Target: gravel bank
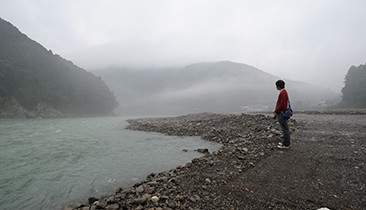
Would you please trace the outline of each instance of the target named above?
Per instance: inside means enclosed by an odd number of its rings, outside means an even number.
[[[366,126],[359,124],[344,124],[330,121],[290,120],[289,124],[292,134],[292,147],[288,150],[280,150],[275,148],[281,134],[278,123],[269,116],[259,115],[224,115],[204,113],[170,118],[142,119],[129,120],[128,129],[164,133],[168,135],[187,136],[200,136],[205,140],[217,142],[224,145],[217,151],[200,150],[204,156],[169,171],[149,174],[145,180],[130,187],[118,188],[114,194],[104,198],[89,198],[87,202],[73,207],[77,209],[229,209],[261,209],[265,208],[284,209],[317,209],[323,207],[338,209],[362,209],[366,204],[366,133]]]

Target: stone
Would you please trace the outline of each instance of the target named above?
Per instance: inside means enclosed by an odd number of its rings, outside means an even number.
[[[157,196],[153,196],[152,198],[151,196],[151,201],[154,203],[159,201],[159,198]]]
[[[282,135],[282,134],[279,130],[273,129],[270,130],[276,135]]]
[[[133,200],[132,201],[131,203],[135,204],[139,204],[137,205],[141,204],[145,204],[148,200],[148,198],[144,196],[142,197],[140,197]]]
[[[168,180],[169,179],[165,176],[161,177],[156,180],[159,182],[167,182]]]
[[[176,205],[174,203],[170,203],[169,202],[168,207],[164,207],[163,210],[172,210],[176,208]]]
[[[123,191],[123,189],[124,188],[120,187],[116,189],[115,193],[119,193]]]
[[[145,189],[145,192],[149,194],[151,194],[155,192],[155,189],[151,187],[149,187]]]
[[[107,200],[106,200],[108,204],[118,203],[117,202],[115,198],[116,197],[111,196],[112,197],[107,198]]]
[[[194,197],[196,201],[200,201],[201,200],[200,196],[196,195],[192,196]]]
[[[246,158],[243,156],[238,155],[237,158],[240,160],[244,160]]]
[[[97,203],[95,207],[97,208],[95,209],[105,209],[107,206],[107,202],[105,201],[103,202],[101,202]]]
[[[160,200],[163,201],[169,200],[169,197],[165,195],[164,195],[160,197]]]
[[[145,192],[144,191],[144,187],[142,186],[140,186],[136,188],[136,192],[139,193]]]
[[[151,186],[159,185],[160,184],[156,181],[153,181],[146,183]]]
[[[167,182],[177,183],[177,179],[176,178],[172,178]]]
[[[138,208],[137,206],[135,210],[142,210],[144,207],[141,205],[138,206]]]
[[[95,197],[90,197],[89,199],[88,197],[88,202],[89,204],[93,204],[94,202],[100,200]]]
[[[112,205],[108,205],[106,208],[106,210],[118,210],[119,209],[119,205],[117,204],[110,204]]]
[[[205,153],[209,153],[209,151],[206,147],[205,149],[200,148],[196,150],[198,151],[196,152]]]
[[[194,203],[196,202],[196,199],[193,197],[189,197],[189,200]]]
[[[185,167],[188,168],[192,166],[192,163],[189,162],[184,164],[182,166],[184,169]]]

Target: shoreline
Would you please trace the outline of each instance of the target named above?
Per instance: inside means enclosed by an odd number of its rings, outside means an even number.
[[[125,129],[149,132],[156,132],[168,135],[181,136],[200,136],[203,140],[212,141],[223,145],[219,150],[214,152],[208,151],[202,151],[205,155],[200,158],[196,158],[189,162],[173,169],[155,174],[154,173],[147,175],[146,179],[129,187],[119,187],[113,195],[100,198],[90,197],[86,203],[74,206],[74,209],[88,209],[93,207],[102,209],[107,208],[116,209],[121,208],[134,209],[159,207],[168,209],[185,208],[192,206],[198,201],[211,200],[210,192],[209,188],[227,182],[226,179],[231,178],[255,166],[256,162],[262,159],[275,148],[278,141],[277,138],[281,135],[277,121],[263,115],[242,114],[226,115],[221,114],[201,113],[174,117],[152,118],[135,119],[126,121],[130,124]],[[184,188],[191,184],[196,185],[204,182],[203,189],[208,189],[197,194],[193,194],[187,189],[173,190],[180,186],[185,181]],[[194,180],[187,181],[191,175],[197,176],[203,167],[210,171],[211,175],[204,178],[198,178]],[[155,195],[160,197],[158,205],[154,204],[150,198]],[[295,121],[290,123],[293,130],[295,127]],[[237,162],[228,165],[227,162],[232,160]],[[220,170],[218,178],[214,176]],[[262,123],[258,124],[258,118]],[[258,138],[259,135],[261,140],[256,141]],[[265,142],[270,144],[262,144]],[[114,204],[118,203],[118,207]]]
[[[229,115],[203,113],[176,117],[160,118],[151,118],[128,120],[129,125],[125,128],[132,130],[163,133],[167,135],[182,136],[199,136],[205,140],[217,142],[223,145],[218,151],[213,152],[202,150],[205,154],[204,156],[170,170],[158,173],[150,173],[145,180],[128,187],[119,187],[114,194],[100,198],[91,197],[85,203],[72,207],[65,207],[65,209],[187,209],[241,209],[266,208],[315,209],[327,206],[331,208],[344,208],[348,207],[355,208],[361,207],[366,202],[360,198],[355,202],[342,200],[343,204],[328,202],[322,196],[314,199],[312,195],[318,193],[310,186],[304,186],[305,190],[309,190],[309,196],[297,196],[295,200],[286,198],[287,190],[281,191],[281,185],[274,183],[265,183],[272,178],[267,177],[261,180],[261,174],[271,173],[278,168],[270,168],[277,163],[275,157],[280,159],[284,156],[294,156],[304,165],[310,160],[300,160],[306,157],[306,153],[299,157],[296,152],[300,140],[293,140],[294,147],[287,151],[279,150],[275,147],[281,134],[277,121],[268,116],[243,114]],[[299,138],[305,131],[313,129],[307,122],[298,122],[290,118],[289,124],[292,136]],[[295,179],[295,183],[302,183],[302,180],[313,179],[309,177]],[[361,179],[360,195],[365,191],[362,187],[366,182]],[[325,190],[330,194],[335,193],[332,188]],[[293,196],[302,191],[295,188]],[[266,165],[266,163],[274,160],[274,164]],[[359,164],[358,169],[363,168],[365,165]],[[288,168],[280,166],[285,172]],[[291,190],[291,186],[283,185]],[[267,192],[268,187],[274,188]],[[276,178],[276,172],[272,174]],[[252,181],[252,177],[258,177]],[[303,168],[298,168],[299,172]]]

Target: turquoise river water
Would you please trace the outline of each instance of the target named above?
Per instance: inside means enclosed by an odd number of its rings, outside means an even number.
[[[159,172],[170,169],[183,164],[201,155],[193,150],[200,148],[207,148],[211,151],[218,149],[220,145],[201,140],[197,137],[173,137],[160,134],[125,130],[126,118],[114,117],[106,118],[84,118],[33,120],[16,120],[0,121],[0,209],[62,209],[63,206],[85,200],[90,196],[100,196],[111,193],[120,186],[129,186],[145,177],[152,172]],[[182,152],[185,148],[189,152]]]

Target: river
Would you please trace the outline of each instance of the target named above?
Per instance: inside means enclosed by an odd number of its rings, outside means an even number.
[[[159,172],[176,167],[202,155],[193,150],[200,148],[207,148],[211,151],[218,149],[220,145],[202,140],[197,137],[179,137],[165,136],[161,134],[132,131],[124,129],[127,118],[117,117],[108,117],[104,118],[83,118],[28,120],[12,120],[0,121],[0,209],[60,209],[65,205],[85,200],[90,196],[99,196],[111,193],[120,186],[128,186],[143,179],[152,172]],[[183,152],[184,148],[189,152]]]

